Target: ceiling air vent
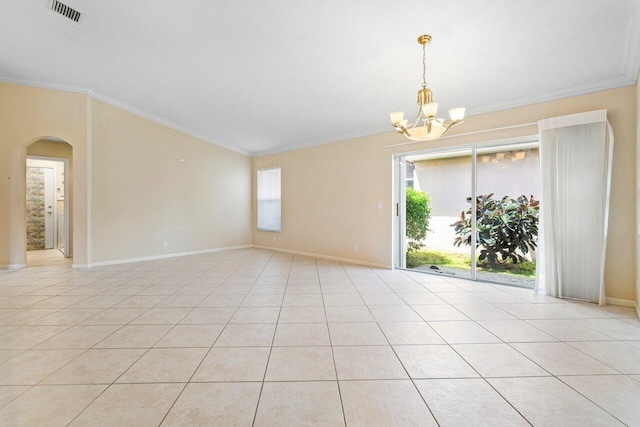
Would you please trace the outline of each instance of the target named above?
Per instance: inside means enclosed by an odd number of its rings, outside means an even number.
[[[81,13],[70,7],[56,0],[53,0],[51,4],[51,9],[56,12],[74,21],[74,22],[78,22],[80,18]]]

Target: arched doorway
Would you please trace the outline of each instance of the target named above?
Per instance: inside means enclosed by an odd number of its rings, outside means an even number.
[[[71,265],[73,250],[73,147],[58,137],[44,137],[36,140],[26,147],[25,202],[27,266],[60,265]]]

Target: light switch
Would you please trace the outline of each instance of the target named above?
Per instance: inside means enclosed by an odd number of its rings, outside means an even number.
[[[377,209],[380,210],[382,209],[382,202],[378,202],[377,205]]]

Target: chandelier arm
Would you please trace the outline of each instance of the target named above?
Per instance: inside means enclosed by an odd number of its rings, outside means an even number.
[[[461,123],[462,123],[462,121],[458,121],[456,122],[452,122],[448,124],[449,125],[443,123],[443,125],[445,128],[445,130],[441,136],[444,136],[449,130],[450,129],[455,126]]]
[[[406,127],[410,127],[412,128],[417,124],[419,120],[422,115],[422,111],[423,110],[419,109],[418,113],[414,120],[412,122],[408,123]]]

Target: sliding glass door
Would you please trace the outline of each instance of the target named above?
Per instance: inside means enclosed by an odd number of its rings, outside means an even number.
[[[412,270],[454,277],[533,287],[535,272],[535,251],[537,239],[538,205],[540,191],[538,141],[527,142],[482,144],[456,149],[429,150],[402,156],[397,159],[398,176],[398,208],[399,266]]]

